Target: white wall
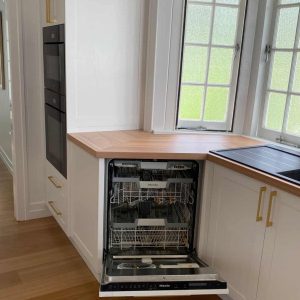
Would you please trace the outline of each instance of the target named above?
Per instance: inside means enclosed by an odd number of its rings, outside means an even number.
[[[44,109],[43,55],[42,34],[41,12],[40,7],[40,0],[28,0],[21,1],[22,23],[23,47],[24,88],[26,121],[27,160],[28,201],[26,209],[28,219],[38,217],[49,215],[49,211],[46,207],[45,200],[45,142]]]
[[[68,132],[85,131],[132,129],[140,129],[142,122],[144,96],[145,38],[145,14],[147,10],[147,0],[66,0],[66,47],[67,91],[67,124]]]
[[[4,44],[5,73],[6,86],[4,90],[0,89],[0,156],[12,172],[12,159],[11,133],[10,100],[9,86],[8,59],[8,51],[7,47],[8,43],[8,38],[6,22],[6,5],[4,0],[0,0],[0,11],[2,11],[3,22]]]

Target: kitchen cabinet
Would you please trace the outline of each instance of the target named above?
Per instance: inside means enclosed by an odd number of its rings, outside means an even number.
[[[65,23],[65,0],[42,0],[41,3],[41,7],[42,25],[43,27]]]
[[[266,186],[260,182],[249,178],[222,167],[215,166],[212,184],[212,188],[208,238],[206,252],[206,261],[227,281],[230,292],[230,296],[234,299],[252,300],[256,299],[256,295],[259,276],[260,263],[263,247],[265,228],[263,220],[256,221],[259,199],[263,204],[266,196]],[[259,213],[259,218],[263,211],[263,207]]]
[[[229,283],[230,297],[234,300],[275,300],[284,299],[289,300],[300,299],[300,287],[297,283],[297,277],[300,266],[299,252],[300,246],[300,198],[263,183],[220,166],[212,164],[210,191],[206,205],[209,216],[206,243],[203,254],[207,262],[215,268],[218,273]]]
[[[53,216],[68,236],[68,199],[67,192],[68,194],[67,180],[46,160],[46,203],[49,209]]]
[[[70,187],[69,191],[70,213],[70,239],[98,281],[100,278],[100,258],[102,258],[102,251],[103,247],[102,242],[99,237],[104,235],[98,233],[103,230],[102,223],[103,225],[104,195],[104,159],[99,160],[74,144],[69,142],[68,145],[68,179]]]
[[[277,192],[277,195],[274,195],[273,204],[271,208],[271,216],[272,226],[267,227],[265,237],[260,278],[258,292],[258,300],[291,300],[300,299],[299,271],[300,267],[300,198],[288,193],[279,190],[271,186],[271,190]]]

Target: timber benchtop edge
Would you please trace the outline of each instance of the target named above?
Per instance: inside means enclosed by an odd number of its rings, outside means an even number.
[[[259,180],[288,192],[300,196],[300,186],[296,185],[275,177],[221,157],[209,153],[210,150],[226,149],[243,147],[247,147],[266,144],[261,141],[240,135],[222,134],[154,134],[150,132],[136,130],[134,131],[111,131],[95,132],[73,133],[68,133],[68,139],[75,144],[97,158],[112,158],[135,159],[176,159],[199,160],[208,160],[253,178]]]

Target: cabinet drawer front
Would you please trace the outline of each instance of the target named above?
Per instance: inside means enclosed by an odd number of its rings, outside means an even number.
[[[46,202],[49,209],[58,222],[64,230],[66,229],[67,219],[67,182],[65,178],[47,161],[46,168]]]
[[[61,197],[66,197],[67,193],[67,182],[65,178],[47,161],[46,173],[47,189],[52,189],[54,193],[61,194]]]
[[[66,209],[66,198],[62,193],[58,192],[56,188],[54,187],[52,183],[48,183],[47,186],[47,202],[49,205],[49,202],[53,203],[53,204],[56,208],[58,210],[62,213],[65,213]]]

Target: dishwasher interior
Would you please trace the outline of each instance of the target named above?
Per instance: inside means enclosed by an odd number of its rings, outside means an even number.
[[[202,163],[193,161],[165,161],[143,160],[110,160],[107,165],[107,189],[105,221],[104,231],[105,235],[104,264],[101,286],[102,297],[107,291],[109,296],[113,296],[117,290],[131,292],[147,290],[157,291],[175,289],[180,290],[217,289],[224,290],[226,283],[219,279],[219,275],[198,259],[194,249],[195,227],[195,221],[199,205],[198,200],[199,179],[201,175]]]

